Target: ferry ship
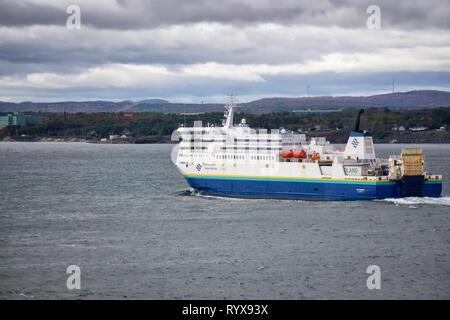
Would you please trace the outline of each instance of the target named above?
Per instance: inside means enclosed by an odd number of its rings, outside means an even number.
[[[191,187],[201,194],[232,197],[316,200],[367,200],[408,197],[439,197],[442,190],[442,176],[424,172],[422,148],[404,148],[400,155],[391,155],[387,161],[376,157],[372,137],[368,132],[360,130],[360,118],[364,110],[360,110],[357,116],[354,129],[350,134],[345,148],[340,149],[332,145],[323,137],[313,137],[309,140],[302,134],[281,130],[251,129],[243,118],[237,126],[233,123],[236,106],[231,96],[231,102],[225,105],[226,111],[222,126],[202,125],[200,121],[195,123],[193,127],[180,126],[176,131],[180,143],[176,146],[174,162]]]

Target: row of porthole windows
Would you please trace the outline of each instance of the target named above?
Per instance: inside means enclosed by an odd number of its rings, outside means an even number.
[[[219,159],[243,159],[245,158],[244,155],[216,155],[216,158]],[[254,155],[256,156],[251,156],[251,160],[275,160],[275,158],[274,156],[266,155]]]
[[[215,155],[216,159],[241,159],[241,160],[245,159],[245,156],[243,155]],[[275,157],[270,155],[254,155],[256,156],[251,156],[251,160],[275,160]],[[180,153],[179,156],[181,157],[185,156],[189,156],[188,154],[184,154]],[[190,156],[193,156],[193,154],[190,154]]]
[[[216,155],[216,158],[219,159],[244,159],[244,155]]]
[[[279,147],[241,147],[233,146],[235,147],[228,146],[230,147],[222,147],[219,149],[224,150],[280,150],[283,148]]]
[[[239,139],[235,138],[234,141],[241,142],[280,142],[283,140],[279,139]]]
[[[251,156],[251,160],[275,160],[275,157],[274,156],[264,155],[258,155],[256,156]]]
[[[193,146],[189,147],[180,147],[180,149],[185,150],[207,150],[208,148],[209,147],[204,147]]]

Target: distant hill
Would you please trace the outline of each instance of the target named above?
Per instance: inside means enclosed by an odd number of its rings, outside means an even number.
[[[325,96],[313,97],[291,98],[267,98],[254,101],[246,104],[252,106],[279,108],[283,109],[301,107],[357,107],[361,106],[370,107],[418,107],[441,106],[450,106],[450,92],[446,91],[424,90],[419,91],[414,91],[394,93],[355,97],[351,96]]]
[[[160,99],[145,99],[147,100],[143,100],[136,103],[139,104],[148,104],[152,105],[159,104],[170,104],[170,102],[166,100]]]
[[[244,112],[256,114],[274,112],[286,111],[290,112],[296,109],[313,108],[378,107],[404,108],[450,106],[450,91],[417,90],[413,91],[354,97],[355,96],[330,96],[287,98],[279,97],[267,98],[240,104]],[[44,103],[28,102],[14,103],[0,102],[0,112],[13,111],[70,112],[68,113],[87,112],[156,112],[169,113],[192,112],[223,112],[223,104],[190,104],[174,103],[161,99],[147,99],[136,102],[128,100],[119,102],[101,101],[67,102]]]

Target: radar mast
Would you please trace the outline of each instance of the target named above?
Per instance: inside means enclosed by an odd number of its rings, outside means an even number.
[[[230,97],[230,101],[229,103],[225,105],[226,113],[225,111],[225,116],[226,120],[224,126],[226,128],[231,128],[233,127],[234,113],[234,109],[236,106],[234,103],[233,99],[235,95],[233,93],[229,93],[228,96]]]

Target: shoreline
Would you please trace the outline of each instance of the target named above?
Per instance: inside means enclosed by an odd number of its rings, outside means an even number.
[[[5,138],[0,140],[0,142],[30,142],[37,143],[41,142],[72,143],[80,143],[103,144],[177,144],[177,141],[171,141],[169,137],[169,139],[146,139],[138,138],[116,139],[103,141],[99,140],[92,139],[76,138],[58,138],[36,137],[18,137],[16,138],[8,137]],[[446,144],[450,144],[450,140],[448,141],[423,141],[423,139],[419,139],[422,141],[413,141],[409,139],[406,141],[402,139],[402,141],[395,140],[379,139],[374,139],[374,144],[440,144],[444,145]],[[345,141],[330,141],[330,143],[335,144],[346,144],[347,140]],[[315,137],[319,137],[319,135]]]
[[[0,141],[1,142],[38,142],[54,142],[77,143],[105,144],[174,144],[178,142],[173,142],[169,139],[159,139],[143,137],[137,138],[124,138],[102,141],[97,139],[93,139],[75,138],[74,137],[68,138],[54,137],[56,138],[46,137],[6,137]]]

